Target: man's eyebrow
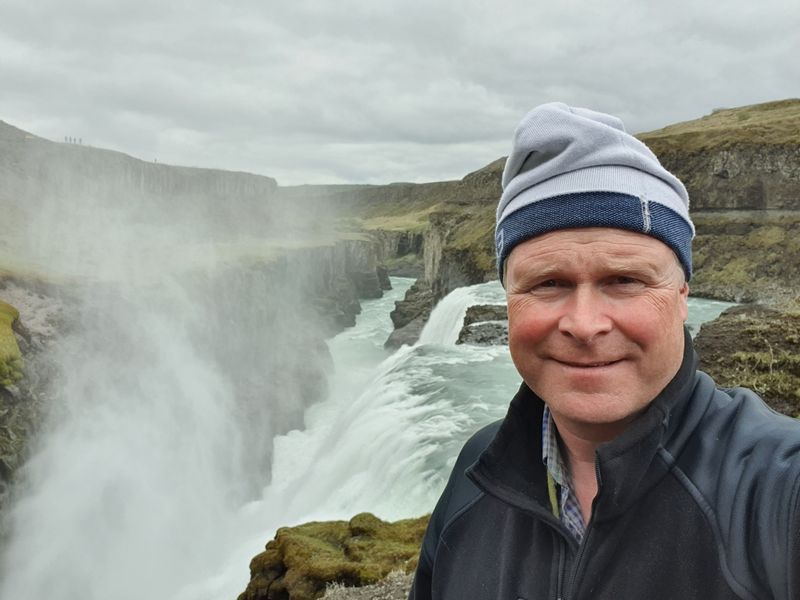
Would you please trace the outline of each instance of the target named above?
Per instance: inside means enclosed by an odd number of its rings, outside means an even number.
[[[605,271],[611,274],[634,274],[656,276],[667,271],[669,267],[659,262],[643,261],[639,258],[629,257],[612,258],[601,261],[598,267],[601,272]],[[513,269],[509,269],[508,274],[516,280],[528,280],[532,278],[546,278],[557,276],[570,269],[570,265],[564,265],[557,260],[551,261],[537,261],[536,256],[519,264]]]

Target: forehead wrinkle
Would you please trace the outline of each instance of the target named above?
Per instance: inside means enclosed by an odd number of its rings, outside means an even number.
[[[542,248],[538,249],[536,245],[526,248],[527,252],[516,260],[509,260],[515,267],[510,274],[529,275],[532,271],[537,276],[545,276],[558,274],[568,270],[583,273],[594,271],[614,273],[646,273],[667,276],[674,266],[682,273],[682,268],[674,252],[664,245],[664,252],[646,243],[640,243],[636,240],[627,240],[621,245],[608,241],[574,239],[562,243],[548,240],[540,240]],[[601,251],[591,247],[599,245],[603,247]]]

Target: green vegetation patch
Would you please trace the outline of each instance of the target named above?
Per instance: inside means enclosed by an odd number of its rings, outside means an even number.
[[[312,522],[294,527],[281,528],[267,545],[266,550],[251,561],[251,580],[246,590],[239,596],[239,600],[252,600],[270,598],[284,598],[288,600],[311,600],[322,597],[328,584],[338,583],[350,586],[362,586],[376,583],[393,571],[410,572],[415,568],[422,538],[427,525],[428,517],[398,521],[393,523],[385,522],[368,513],[361,513],[349,521]]]
[[[674,124],[658,130],[637,135],[657,154],[677,150],[690,153],[717,148],[729,147],[740,144],[777,145],[796,145],[800,135],[800,98],[778,101],[736,108],[715,110],[711,114],[695,120]]]
[[[435,214],[431,217],[435,227],[447,230],[445,252],[451,255],[451,264],[458,264],[465,268],[488,277],[495,273],[495,243],[494,239],[495,221],[495,203],[486,202],[481,204],[473,204],[462,208],[458,211],[449,211]],[[475,279],[480,282],[481,277]]]
[[[12,328],[13,323],[19,318],[19,314],[16,308],[0,300],[0,384],[5,386],[14,384],[22,378],[23,374],[22,370],[23,366],[21,353]]]
[[[436,205],[432,205],[420,208],[406,207],[395,208],[394,214],[374,214],[371,216],[366,216],[361,222],[361,227],[368,230],[405,231],[416,233],[424,231],[429,225],[429,216],[436,209]]]
[[[694,344],[701,359],[700,366],[714,378],[717,384],[723,387],[746,387],[755,391],[776,410],[793,417],[800,417],[800,306],[790,304],[774,308],[752,305],[735,307],[726,311],[717,320],[703,325]]]

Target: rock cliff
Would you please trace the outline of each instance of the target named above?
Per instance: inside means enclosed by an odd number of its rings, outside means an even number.
[[[275,179],[247,173],[173,166],[140,160],[119,152],[82,145],[53,142],[33,135],[0,121],[0,181],[4,182],[0,190],[0,200],[12,200],[36,203],[40,196],[57,196],[61,198],[106,197],[124,194],[127,202],[155,201],[162,210],[172,205],[182,210],[211,210],[225,215],[225,205],[231,200],[256,205],[274,196],[277,186]]]

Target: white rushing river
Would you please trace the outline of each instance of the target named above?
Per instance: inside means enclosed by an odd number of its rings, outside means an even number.
[[[391,353],[382,347],[392,328],[388,314],[413,281],[394,277],[392,290],[381,299],[365,301],[356,325],[328,341],[334,364],[327,400],[306,409],[302,428],[274,437],[271,479],[258,498],[244,505],[226,503],[224,485],[237,486],[236,473],[205,483],[190,461],[212,460],[200,437],[217,435],[195,424],[174,421],[176,427],[196,427],[188,436],[147,424],[148,411],[136,410],[137,434],[145,437],[131,454],[128,440],[103,435],[102,428],[117,432],[113,405],[102,411],[99,423],[87,423],[74,413],[44,441],[34,474],[14,510],[16,529],[7,544],[0,580],[1,600],[140,600],[144,598],[172,600],[233,600],[247,585],[249,560],[262,549],[278,527],[318,519],[347,519],[364,510],[390,520],[421,515],[431,510],[464,439],[483,425],[501,417],[520,382],[505,347],[454,345],[468,304],[504,303],[503,291],[498,281],[456,290],[437,306],[417,345]],[[694,330],[730,305],[690,298],[690,327]],[[134,486],[99,484],[92,464],[101,465],[108,455]],[[210,402],[194,407],[211,413],[198,424],[225,421],[225,404]],[[176,446],[169,451],[189,453],[176,459],[158,454],[166,445],[157,437],[174,434]],[[69,471],[64,475],[50,471],[53,465]]]

